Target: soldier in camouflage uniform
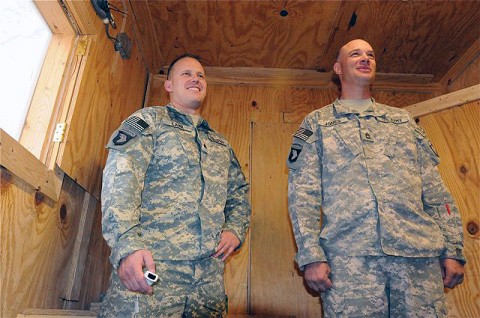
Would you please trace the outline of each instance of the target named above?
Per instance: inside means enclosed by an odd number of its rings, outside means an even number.
[[[110,260],[114,269],[111,279],[111,285],[102,303],[100,317],[224,317],[226,313],[226,299],[223,282],[224,262],[244,239],[249,222],[250,210],[247,193],[249,188],[233,150],[223,136],[213,130],[199,114],[199,108],[205,96],[207,87],[203,68],[198,59],[190,55],[184,55],[171,63],[164,87],[170,95],[170,104],[162,107],[150,107],[139,110],[123,122],[108,143],[109,153],[103,177],[102,200],[102,222],[103,234],[111,250]],[[151,287],[143,276],[146,269],[159,275],[159,281]]]
[[[293,136],[293,142],[288,160],[289,172],[289,210],[298,249],[296,260],[309,287],[322,294],[325,317],[447,317],[443,287],[452,288],[463,281],[464,265],[462,226],[458,211],[437,170],[439,158],[425,134],[405,110],[382,105],[371,98],[370,85],[375,75],[376,65],[374,51],[368,43],[362,40],[353,40],[341,48],[334,69],[341,82],[341,97],[332,104],[310,113]]]

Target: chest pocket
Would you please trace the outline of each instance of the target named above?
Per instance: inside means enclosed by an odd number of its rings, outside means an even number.
[[[163,175],[174,175],[178,176],[184,174],[193,163],[196,156],[198,159],[198,147],[195,142],[194,132],[190,127],[182,125],[172,121],[163,120],[161,129],[155,136],[154,157],[156,168],[160,170]],[[195,150],[197,154],[195,157]]]
[[[418,155],[415,136],[410,128],[409,122],[408,118],[387,118],[378,120],[382,122],[385,128],[384,130],[389,136],[385,143],[384,155],[386,155],[389,159],[393,161],[394,165],[398,169],[406,170],[410,172],[416,172],[418,167],[417,163]]]
[[[343,118],[332,121],[320,122],[323,139],[323,151],[322,158],[324,175],[333,175],[341,171],[357,157],[361,152],[360,140],[358,134],[358,128],[354,126],[354,122],[344,118]]]
[[[230,152],[229,147],[226,141],[211,134],[208,134],[207,138],[203,142],[202,153],[202,157],[205,162],[205,164],[203,169],[204,173],[208,173],[214,178],[218,178],[224,180],[228,180],[228,172],[230,164]]]

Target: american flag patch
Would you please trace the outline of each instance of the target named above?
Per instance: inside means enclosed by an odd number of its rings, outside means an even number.
[[[145,121],[138,117],[134,116],[130,117],[124,123],[128,125],[139,132],[141,132],[150,126],[145,122]]]
[[[304,128],[300,127],[294,134],[293,137],[299,138],[300,139],[304,141],[306,141],[313,133],[313,132]]]

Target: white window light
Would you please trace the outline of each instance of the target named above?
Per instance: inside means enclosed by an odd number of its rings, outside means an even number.
[[[18,141],[21,134],[32,97],[47,50],[52,35],[51,31],[32,0],[1,0],[0,5],[0,121],[0,127],[11,136]]]

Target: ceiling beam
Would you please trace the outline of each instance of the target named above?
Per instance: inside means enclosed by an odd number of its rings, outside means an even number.
[[[332,80],[333,72],[320,72],[313,70],[266,68],[234,67],[205,67],[205,71],[208,83],[223,84],[229,84],[261,86],[289,86],[308,87],[326,89],[331,89],[337,87]],[[432,74],[403,74],[377,73],[375,81],[372,86],[373,89],[389,89],[413,91],[437,91],[440,87],[435,83],[431,83],[433,76]],[[165,75],[153,75],[157,79],[165,79]],[[163,73],[167,74],[167,68],[163,67]]]
[[[475,61],[475,59],[479,58],[480,54],[480,39],[477,39],[473,44],[462,56],[450,69],[442,78],[439,82],[440,86],[444,92],[448,90],[448,86],[459,76],[464,72],[467,67]]]
[[[416,117],[436,112],[447,109],[453,107],[465,104],[480,99],[480,84],[470,87],[447,94],[425,101],[407,106],[404,109],[408,110],[413,117]]]

